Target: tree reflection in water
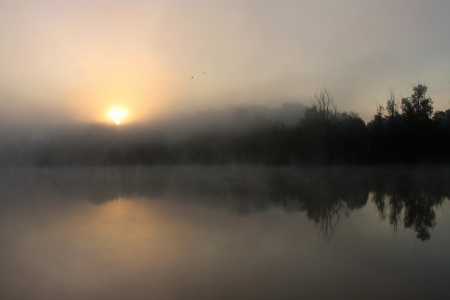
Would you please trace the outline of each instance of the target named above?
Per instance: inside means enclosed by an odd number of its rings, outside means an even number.
[[[424,241],[431,238],[431,231],[436,223],[435,209],[450,195],[449,187],[450,171],[447,166],[421,167],[366,167],[328,167],[276,168],[256,166],[249,167],[203,166],[184,167],[120,168],[62,168],[48,169],[0,170],[0,197],[14,199],[32,199],[39,195],[67,200],[87,199],[98,204],[118,198],[144,197],[150,200],[161,199],[168,199],[188,205],[199,205],[215,209],[225,209],[232,213],[244,215],[281,206],[287,212],[305,212],[307,217],[315,223],[320,236],[330,239],[336,231],[343,217],[365,206],[369,200],[375,204],[381,220],[387,219],[396,233],[401,223],[406,228],[414,230],[418,239]]]
[[[380,213],[382,219],[386,218],[385,209],[387,205],[389,210],[388,217],[390,223],[396,232],[403,216],[403,226],[406,228],[412,228],[416,233],[417,238],[423,241],[430,239],[431,235],[430,231],[436,224],[435,220],[436,216],[434,209],[443,203],[444,199],[449,197],[448,186],[447,188],[448,178],[446,173],[425,173],[420,178],[417,172],[413,174],[400,174],[388,180],[394,181],[389,184],[383,183],[378,183],[374,188],[374,195],[372,199],[376,205]]]
[[[305,179],[289,183],[289,179],[285,176],[282,180],[273,178],[269,182],[270,189],[277,192],[271,194],[276,202],[282,201],[286,208],[286,199],[280,191],[289,190],[292,198],[297,198],[301,205],[301,209],[306,211],[308,217],[314,221],[318,228],[319,234],[329,240],[335,231],[342,216],[349,216],[352,210],[361,208],[366,205],[367,199],[371,199],[379,212],[380,217],[383,221],[388,217],[390,223],[396,233],[402,218],[404,227],[415,231],[417,238],[423,241],[430,239],[431,235],[430,231],[436,224],[436,215],[434,209],[443,203],[444,199],[450,197],[447,185],[449,177],[448,170],[440,168],[430,168],[416,169],[400,168],[380,169],[376,168],[366,169],[351,169],[346,168],[333,170],[313,172]]]

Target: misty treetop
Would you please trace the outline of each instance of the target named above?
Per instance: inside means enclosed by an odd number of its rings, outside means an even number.
[[[295,164],[362,164],[385,163],[425,163],[450,162],[450,110],[433,112],[433,101],[427,94],[427,87],[421,84],[414,86],[411,96],[402,98],[399,103],[392,88],[385,107],[378,105],[373,119],[367,124],[355,113],[340,112],[329,90],[323,89],[316,94],[312,105],[304,109],[296,104],[286,105],[271,115],[287,115],[291,120],[293,115],[282,112],[296,110],[298,114],[298,122],[286,122],[272,118],[267,118],[261,106],[254,112],[247,107],[228,108],[227,112],[231,112],[229,120],[219,113],[215,111],[215,119],[222,119],[222,126],[213,126],[213,122],[199,123],[202,129],[175,139],[166,133],[151,129],[138,127],[94,125],[81,134],[66,134],[38,140],[24,140],[20,143],[4,145],[0,152],[0,165],[64,166],[89,165],[97,166],[116,165],[163,165],[186,164],[218,164],[241,163],[280,165]]]
[[[373,161],[382,162],[439,162],[444,161],[448,162],[450,153],[450,109],[445,112],[438,111],[433,114],[433,103],[432,99],[426,96],[427,86],[420,84],[413,87],[413,94],[409,97],[405,97],[401,99],[401,106],[402,112],[398,112],[398,105],[392,90],[390,98],[387,102],[387,116],[383,115],[383,107],[379,106],[373,120],[367,124],[368,134],[369,138],[367,148],[370,152],[369,155]]]

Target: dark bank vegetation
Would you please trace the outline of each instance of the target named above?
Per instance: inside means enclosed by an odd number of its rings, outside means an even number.
[[[450,110],[433,112],[433,100],[426,95],[427,86],[420,84],[413,87],[413,94],[409,97],[403,98],[398,102],[392,90],[385,108],[379,105],[373,119],[367,124],[355,113],[338,112],[332,94],[325,89],[316,94],[314,102],[294,124],[287,124],[282,121],[269,120],[259,115],[252,115],[244,109],[236,109],[236,118],[226,126],[209,126],[205,123],[201,131],[178,139],[172,139],[160,132],[123,126],[94,125],[82,134],[66,134],[48,139],[34,140],[24,140],[20,143],[3,146],[0,152],[0,164],[6,165],[65,166],[146,165],[203,164],[219,164],[242,163],[277,165],[301,164],[306,165],[398,163],[408,164],[415,163],[435,163],[450,162]]]

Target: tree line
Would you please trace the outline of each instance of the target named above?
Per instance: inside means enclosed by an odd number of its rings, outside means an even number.
[[[448,162],[450,158],[450,110],[433,112],[433,100],[426,95],[427,87],[421,84],[414,86],[411,96],[402,98],[399,103],[392,89],[385,108],[379,104],[373,119],[366,124],[356,113],[339,112],[331,94],[325,88],[316,95],[313,103],[294,126],[287,126],[281,121],[269,121],[257,127],[253,126],[247,130],[236,132],[216,128],[175,141],[165,138],[161,132],[129,130],[120,126],[93,126],[82,134],[67,134],[44,140],[24,140],[17,144],[6,145],[0,151],[0,165],[64,166],[85,165],[101,166],[106,165],[164,165],[187,164],[229,164],[233,163],[278,165],[313,164],[326,165],[330,164],[425,163],[437,163]]]

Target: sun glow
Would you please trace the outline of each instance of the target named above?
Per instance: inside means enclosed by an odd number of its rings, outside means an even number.
[[[115,109],[110,110],[108,116],[109,114],[110,119],[112,119],[113,120],[115,124],[119,125],[121,122],[126,116],[126,111],[122,109],[117,108]]]

